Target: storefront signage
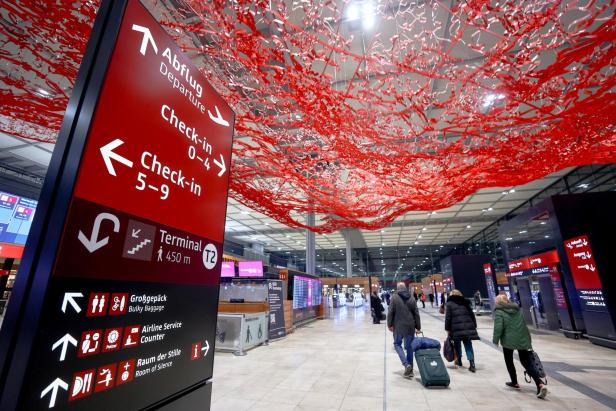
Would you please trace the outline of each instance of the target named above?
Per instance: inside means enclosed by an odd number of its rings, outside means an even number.
[[[608,312],[603,293],[601,281],[599,275],[598,270],[588,236],[584,235],[579,237],[566,240],[564,244],[575,286],[578,292],[578,296],[583,310],[591,311]]]
[[[268,280],[268,292],[269,314],[269,339],[271,340],[283,337],[286,335],[284,318],[284,306],[283,281],[279,280]]]
[[[523,258],[509,262],[508,266],[509,270],[509,276],[513,277],[522,276],[528,273],[524,272],[530,268],[529,258]]]
[[[22,389],[20,410],[65,409],[80,410],[143,409],[212,377],[219,286],[234,118],[232,111],[173,40],[137,0],[128,0],[120,21],[118,15],[105,29],[119,31],[90,125],[66,219],[51,274]]]

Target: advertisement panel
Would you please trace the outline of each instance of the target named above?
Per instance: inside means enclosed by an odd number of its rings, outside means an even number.
[[[35,213],[38,202],[35,200],[0,191],[0,242],[24,245],[26,241]]]
[[[77,410],[142,409],[167,399],[212,377],[221,263],[234,119],[234,113],[180,48],[138,0],[102,3],[101,10],[112,10],[103,24],[103,38],[115,40],[103,45],[113,50],[100,88],[85,88],[82,92],[96,103],[79,163],[66,165],[77,173],[65,218],[53,263],[34,268],[39,276],[48,275],[37,331],[33,340],[17,408],[31,410],[66,409]],[[95,62],[100,49],[90,49]]]
[[[268,291],[269,313],[269,339],[271,340],[286,336],[284,317],[284,308],[283,304],[284,298],[283,289],[283,281],[279,280],[268,280]]]
[[[483,265],[484,274],[488,292],[488,297],[490,301],[491,306],[494,307],[495,300],[496,294],[494,283],[492,267],[491,263],[487,263]]]

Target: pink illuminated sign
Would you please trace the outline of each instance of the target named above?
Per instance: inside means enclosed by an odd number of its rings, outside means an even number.
[[[263,263],[260,261],[249,261],[247,262],[239,262],[239,277],[263,277]]]
[[[221,277],[234,277],[235,273],[234,262],[224,262],[223,260],[221,267]]]

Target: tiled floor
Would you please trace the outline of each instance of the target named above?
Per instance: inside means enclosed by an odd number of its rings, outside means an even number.
[[[592,345],[587,340],[574,341],[557,334],[545,334],[533,336],[534,348],[540,355],[548,372],[550,394],[546,401],[535,398],[533,385],[523,384],[522,367],[516,362],[522,391],[515,391],[503,386],[508,379],[501,352],[490,343],[492,330],[490,317],[479,317],[480,334],[483,340],[474,343],[478,372],[472,375],[466,368],[448,370],[452,381],[449,389],[425,389],[418,380],[419,372],[415,370],[416,380],[410,381],[402,377],[402,368],[393,349],[391,332],[386,331],[385,325],[373,325],[365,308],[344,308],[335,310],[334,318],[315,322],[276,342],[251,350],[243,357],[217,352],[215,358],[212,409],[216,411],[265,410],[269,411],[298,410],[417,410],[454,411],[473,410],[579,410],[592,411],[616,409],[616,351]],[[442,317],[433,309],[422,310],[422,322],[425,335],[441,340],[444,336]]]

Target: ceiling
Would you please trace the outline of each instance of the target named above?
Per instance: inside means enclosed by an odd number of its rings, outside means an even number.
[[[317,216],[316,232],[335,231],[327,238],[317,238],[318,247],[342,246],[339,228],[382,229],[386,232],[365,231],[353,236],[360,245],[455,242],[463,239],[533,194],[533,183],[524,191],[524,184],[573,165],[614,161],[616,154],[613,143],[616,102],[611,88],[616,80],[615,67],[609,63],[614,42],[602,41],[606,34],[602,27],[616,19],[615,5],[609,1],[585,2],[493,2],[489,8],[474,2],[389,2],[373,0],[229,2],[220,10],[219,3],[188,0],[165,0],[145,2],[158,20],[167,23],[170,32],[238,114],[230,196],[256,211],[254,222],[232,203],[228,230],[238,238],[253,235],[252,226],[268,232],[259,240],[278,250],[302,245],[292,232],[275,232],[283,226],[305,226],[305,210],[312,210]],[[96,7],[95,1],[78,3],[32,10],[7,4],[0,9],[3,32],[0,37],[9,58],[0,65],[1,81],[8,103],[1,106],[0,125],[14,134],[53,141],[92,21]],[[33,126],[37,133],[25,133],[21,121]],[[517,186],[516,192],[500,197],[509,185]],[[438,210],[428,220],[427,210]]]
[[[515,86],[522,88],[528,78],[512,60],[535,56],[538,64],[527,69],[535,75],[557,61],[557,52],[568,44],[542,51],[541,30],[530,35],[536,50],[526,50],[520,36],[501,63],[486,63],[486,56],[502,47],[503,17],[480,10],[456,8],[457,2],[377,2],[374,25],[368,28],[348,16],[349,7],[364,3],[356,0],[328,2],[320,11],[317,2],[282,1],[256,11],[255,47],[274,64],[287,69],[296,58],[298,72],[287,71],[283,81],[273,81],[271,69],[262,71],[237,48],[245,45],[237,33],[247,25],[237,21],[243,10],[229,8],[220,16],[209,2],[165,0],[147,3],[158,20],[178,23],[172,33],[237,112],[240,131],[236,132],[232,181],[226,224],[226,238],[285,256],[298,265],[305,261],[306,215],[296,209],[314,209],[317,226],[333,232],[316,235],[317,267],[330,273],[344,274],[347,242],[351,245],[354,272],[385,272],[391,275],[431,270],[439,259],[559,179],[572,166],[589,162],[609,162],[616,153],[604,138],[614,135],[613,93],[605,92],[600,118],[585,112],[577,100],[567,97],[580,128],[572,131],[559,107],[549,109],[563,127],[556,127],[537,113],[526,112],[529,103],[559,102],[577,85],[567,73],[548,78],[551,89],[539,89],[514,105]],[[53,141],[59,123],[78,63],[79,45],[85,44],[94,10],[90,1],[81,9],[87,21],[63,21],[64,31],[51,46],[39,41],[60,10],[50,10],[48,18],[39,15],[41,25],[32,25],[22,47],[36,46],[48,51],[39,70],[49,73],[44,78],[7,60],[0,63],[0,83],[4,90],[19,90],[17,119],[0,112],[0,129],[17,131],[11,135],[0,133],[0,189],[37,198],[54,146],[35,139]],[[590,18],[584,2],[562,3],[554,15],[567,28],[576,19]],[[431,70],[430,75],[417,74],[417,65],[392,70],[395,36],[406,38],[395,56],[401,61],[412,56]],[[614,16],[614,6],[600,0],[592,5],[604,9],[586,30],[590,32]],[[605,82],[614,80],[614,67],[605,67],[594,86],[579,85],[592,95]],[[464,27],[463,18],[474,14],[478,20],[490,18],[490,30]],[[303,97],[321,89],[324,106],[317,110]],[[223,22],[232,23],[234,37],[228,43],[217,25]],[[270,42],[278,36],[286,41],[278,54]],[[480,84],[457,81],[475,71]],[[9,28],[6,9],[0,10],[4,30]],[[20,54],[28,64],[38,58],[29,52]],[[519,127],[501,128],[500,123],[516,121]],[[452,59],[445,64],[438,58],[443,52]],[[20,34],[29,25],[21,23],[15,33]],[[587,100],[589,110],[601,101]],[[276,28],[281,17],[285,31]],[[551,130],[547,135],[532,127]],[[320,18],[321,26],[309,26]],[[490,75],[482,69],[498,69]],[[312,50],[321,58],[308,57]],[[262,206],[266,196],[271,206]],[[326,42],[313,41],[320,35]],[[528,21],[516,20],[523,27]]]

